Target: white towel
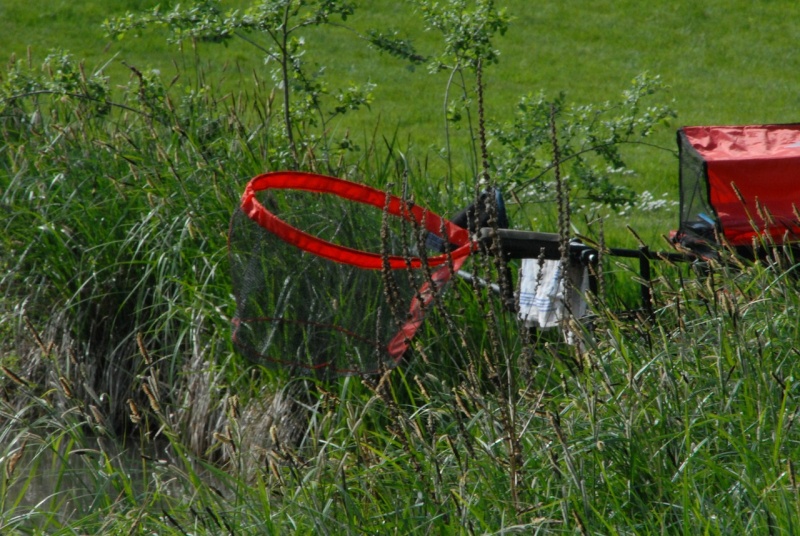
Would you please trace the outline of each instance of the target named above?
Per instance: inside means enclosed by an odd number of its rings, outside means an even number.
[[[523,259],[520,274],[519,317],[527,327],[548,328],[558,326],[567,318],[569,311],[575,319],[584,316],[586,312],[586,303],[583,298],[589,283],[589,274],[585,266],[576,262],[564,262],[556,260]],[[564,265],[570,282],[566,299],[565,281],[562,275]]]

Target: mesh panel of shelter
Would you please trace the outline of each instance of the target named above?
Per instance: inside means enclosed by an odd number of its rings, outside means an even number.
[[[678,138],[680,165],[680,231],[688,232],[705,239],[713,240],[716,225],[716,215],[709,202],[708,182],[704,160],[691,144],[683,132],[679,129]]]

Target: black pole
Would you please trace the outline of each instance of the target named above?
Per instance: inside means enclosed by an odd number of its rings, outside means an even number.
[[[643,308],[651,319],[655,316],[654,315],[652,303],[651,284],[650,255],[649,248],[646,246],[639,246],[639,270],[642,281],[640,290],[641,294]]]

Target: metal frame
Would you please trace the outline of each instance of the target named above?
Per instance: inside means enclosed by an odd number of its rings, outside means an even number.
[[[477,234],[477,239],[489,252],[496,238],[499,242],[501,250],[506,259],[543,258],[547,260],[558,260],[562,258],[562,240],[558,234],[483,227]],[[644,245],[636,249],[608,248],[603,251],[603,255],[635,259],[639,259],[640,291],[642,307],[649,316],[653,315],[652,295],[650,291],[651,273],[651,260],[664,260],[672,262],[691,262],[697,260],[698,256],[688,253],[660,251],[654,252]],[[571,241],[568,245],[567,256],[588,266],[597,264],[601,253],[595,248],[577,241]],[[590,270],[590,291],[597,293],[597,282]]]

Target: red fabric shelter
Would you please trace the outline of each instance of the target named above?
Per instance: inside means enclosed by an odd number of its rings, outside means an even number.
[[[688,227],[694,222],[715,221],[727,241],[734,245],[750,245],[757,234],[767,233],[777,242],[782,242],[787,234],[790,241],[800,240],[800,225],[797,208],[800,204],[800,124],[785,125],[709,126],[684,127],[678,133],[681,156],[681,227]],[[703,181],[708,190],[703,193]],[[709,210],[714,214],[706,214],[702,210]],[[698,165],[690,165],[693,158]]]

